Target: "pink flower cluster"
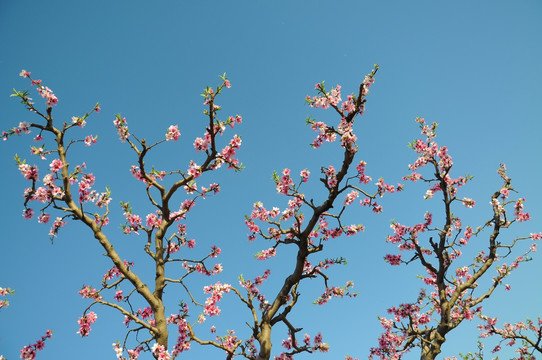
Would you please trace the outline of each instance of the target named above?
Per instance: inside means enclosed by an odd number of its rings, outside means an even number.
[[[326,288],[325,292],[313,303],[315,304],[322,305],[327,303],[331,298],[336,297],[342,297],[346,296],[351,297],[355,297],[359,294],[355,293],[351,293],[350,290],[354,285],[353,281],[348,281],[344,287],[330,287]]]
[[[95,181],[95,177],[91,173],[89,174],[83,174],[83,175],[79,183],[79,202],[82,203],[86,202],[90,200],[92,196],[90,190]]]
[[[421,308],[418,304],[406,303],[401,305],[398,307],[393,307],[387,310],[389,314],[393,315],[393,319],[388,319],[381,317],[379,317],[382,327],[387,331],[379,337],[379,347],[370,349],[370,354],[369,359],[376,357],[380,359],[399,359],[402,357],[403,353],[409,351],[409,348],[399,351],[396,349],[400,349],[407,336],[407,333],[403,331],[393,333],[394,323],[400,323],[403,319],[407,319],[415,330],[421,325],[425,325],[429,323],[434,309],[430,310],[426,313],[420,313]],[[420,299],[426,295],[422,292],[420,295]]]
[[[220,345],[229,350],[232,350],[238,346],[238,342],[239,342],[238,338],[236,335],[234,330],[228,330],[226,335],[221,337],[217,336],[216,340]]]
[[[14,294],[14,291],[9,288],[4,288],[0,287],[0,296],[4,297],[2,296],[10,295]],[[7,308],[9,305],[9,301],[5,299],[1,300],[0,301],[0,309],[5,308]]]
[[[229,144],[222,149],[221,154],[221,158],[218,158],[213,165],[213,169],[219,168],[224,162],[228,164],[229,169],[239,168],[239,160],[234,157],[240,148],[242,141],[240,136],[234,134],[234,137],[230,140]]]
[[[394,235],[388,236],[386,241],[390,242],[394,244],[399,244],[398,246],[399,250],[403,251],[408,250],[414,250],[418,244],[418,234],[425,232],[432,223],[432,214],[427,212],[424,217],[425,222],[417,224],[411,227],[405,226],[400,224],[396,222],[392,222],[390,226],[393,231],[394,231]],[[392,265],[397,265],[393,261],[387,261]],[[391,255],[387,260],[393,259],[395,255]],[[427,254],[431,253],[428,249]]]
[[[258,287],[262,285],[264,280],[267,280],[271,273],[269,269],[267,269],[262,276],[258,276],[251,280],[245,280],[241,275],[239,279],[239,284],[246,290],[250,298],[256,297],[260,303],[260,307],[263,311],[268,305],[266,299],[264,295],[260,293],[260,291]]]
[[[25,163],[25,161],[16,157],[19,169],[22,175],[28,180],[33,182],[32,188],[26,188],[24,194],[25,202],[25,208],[22,215],[27,219],[31,219],[34,215],[34,210],[26,207],[27,201],[38,201],[42,203],[50,203],[54,200],[62,200],[65,194],[63,188],[54,183],[64,175],[58,174],[64,169],[65,165],[60,159],[55,159],[50,163],[49,168],[50,172],[43,177],[43,182],[44,186],[35,187],[35,182],[39,180],[38,170],[37,166],[31,166]],[[81,179],[79,183],[79,200],[81,203],[88,202],[93,202],[95,206],[101,208],[108,205],[111,200],[109,191],[100,194],[90,188],[94,183],[95,179],[93,175],[84,173],[82,169],[87,166],[84,164],[76,166],[74,172],[69,175],[69,183],[71,185],[77,182],[81,174]],[[66,224],[63,218],[57,217],[49,233],[52,239],[57,236],[58,230]],[[48,223],[51,215],[44,213],[45,206],[38,218],[38,223]],[[99,224],[104,225],[108,224],[108,219],[97,216],[95,221]]]
[[[86,125],[86,122],[85,117],[81,117],[73,116],[72,119],[72,123],[77,125],[78,126],[82,128]]]
[[[479,325],[478,327],[482,332],[480,337],[485,338],[490,336],[497,335],[502,338],[499,344],[492,349],[492,353],[498,352],[502,349],[500,345],[504,342],[506,342],[506,346],[512,347],[516,345],[516,340],[523,340],[521,346],[515,350],[521,356],[516,359],[524,360],[533,358],[532,356],[528,357],[522,356],[530,354],[533,351],[529,349],[532,344],[538,343],[540,337],[542,326],[542,320],[540,317],[535,321],[528,319],[524,322],[521,321],[514,324],[505,322],[502,328],[497,328],[497,323],[498,319],[483,315],[479,317],[485,321],[485,325]]]
[[[194,272],[194,271],[207,276],[212,276],[220,273],[224,270],[221,264],[216,264],[214,265],[212,270],[208,270],[206,266],[202,263],[204,262],[199,262],[194,265],[190,265],[186,260],[184,263],[183,261],[182,268],[184,269],[189,273]],[[195,241],[194,240],[190,240],[187,244],[188,248],[194,247],[195,243]],[[212,253],[208,255],[210,256]]]
[[[337,128],[338,132],[341,137],[341,146],[346,149],[352,152],[356,151],[356,146],[357,136],[353,132],[353,122],[349,121],[343,117],[340,122]],[[350,104],[352,101],[347,102]],[[346,103],[343,103],[343,107],[344,105]]]
[[[327,125],[323,122],[318,122],[310,121],[311,129],[318,132],[317,138],[311,143],[312,148],[317,148],[321,146],[325,142],[334,142],[337,136],[333,129]]]
[[[323,168],[322,170],[325,176],[325,179],[329,188],[333,188],[337,186],[337,173],[335,169],[331,164],[327,168]]]
[[[96,289],[95,289],[88,285],[84,285],[82,289],[78,292],[83,298],[87,298],[96,300],[100,300],[103,299],[103,298]]]
[[[47,87],[45,87],[41,84],[41,80],[33,80],[30,76],[31,73],[25,70],[22,70],[19,75],[24,78],[28,78],[27,77],[31,79],[31,83],[33,85],[37,85],[37,89],[38,93],[42,96],[42,98],[46,99],[46,105],[49,107],[58,103],[58,98],[53,94],[52,90]]]
[[[294,345],[294,340],[290,332],[287,339],[282,340],[281,344],[286,350],[290,350],[295,349],[298,351],[302,351],[302,350],[311,352],[314,351],[319,351],[324,353],[329,351],[329,345],[323,342],[321,333],[319,333],[314,337],[314,341],[311,345],[311,338],[309,334],[304,334],[303,339],[303,343],[304,345],[300,348],[296,338]],[[275,356],[275,359],[293,359],[292,353],[282,353],[278,356]]]
[[[159,360],[169,360],[171,359],[170,355],[163,345],[158,345],[160,344],[156,343],[152,346],[151,350],[154,357]]]
[[[15,127],[8,131],[3,131],[2,133],[3,141],[7,141],[9,135],[16,135],[20,136],[22,134],[28,134],[31,132],[30,128],[30,124],[26,122],[20,122],[18,126],[19,127]]]
[[[298,194],[294,199],[289,200],[287,209],[282,212],[277,208],[275,207],[271,210],[266,210],[261,202],[256,202],[250,217],[246,217],[245,224],[251,233],[249,236],[249,241],[253,241],[257,233],[263,234],[258,225],[255,224],[254,220],[257,219],[264,222],[268,222],[277,218],[280,214],[279,221],[285,221],[289,219],[293,216],[303,203],[301,198],[302,194]],[[277,228],[269,228],[268,231],[271,237],[276,240],[280,240],[283,235]],[[286,235],[292,237],[290,233]]]
[[[305,169],[300,172],[301,181],[305,183],[307,183],[308,180],[311,172],[306,169]]]
[[[400,360],[404,352],[409,352],[408,346],[403,352],[400,352],[396,349],[400,348],[405,340],[406,336],[400,333],[396,333],[392,331],[393,321],[383,318],[379,318],[381,322],[382,327],[384,327],[386,331],[378,338],[379,346],[375,348],[371,348],[370,351],[369,360],[373,360],[375,358],[382,360]]]
[[[137,347],[139,348],[127,350],[127,352],[129,356],[128,360],[137,360],[140,354],[140,352],[144,349],[141,347]],[[114,350],[116,354],[118,360],[126,360],[126,358],[122,357],[123,350],[120,346],[120,342],[117,342],[112,344]]]
[[[465,207],[470,208],[474,207],[475,205],[475,201],[469,198],[463,198],[462,202]]]
[[[404,190],[403,189],[403,185],[398,183],[397,187],[385,183],[383,179],[384,178],[380,178],[376,184],[378,187],[378,195],[382,197],[386,192],[392,193],[396,192]]]
[[[185,318],[178,315],[172,315],[168,319],[168,323],[172,323],[177,324],[178,337],[171,354],[175,358],[179,354],[190,349],[191,347],[189,333],[190,335],[190,329],[188,323]]]
[[[449,154],[446,146],[439,147],[437,143],[433,141],[437,125],[435,122],[430,126],[426,124],[424,118],[417,118],[416,120],[420,125],[423,134],[427,136],[426,140],[419,139],[409,145],[416,153],[420,155],[414,163],[409,165],[409,169],[413,172],[402,179],[414,181],[424,180],[422,176],[414,171],[428,164],[432,164],[437,167],[442,174],[443,178],[447,185],[450,196],[456,197],[457,192],[457,188],[462,186],[470,179],[467,177],[460,177],[456,179],[452,179],[449,174],[453,165],[453,161]],[[441,191],[440,182],[435,182],[428,190],[424,199],[430,199],[437,191]],[[474,200],[466,198],[465,206],[474,206]]]
[[[113,122],[116,128],[119,135],[120,140],[123,142],[130,136],[127,124],[126,118],[122,118],[120,114],[118,114]]]
[[[32,146],[31,149],[31,154],[34,155],[39,156],[42,160],[46,160],[45,154],[46,156],[52,152],[46,150],[43,146]]]
[[[142,309],[140,308],[134,313],[132,313],[132,316],[139,318],[143,319],[141,320],[149,319],[148,322],[151,326],[155,326],[154,319],[150,318],[154,315],[152,308],[150,307],[146,307]],[[133,318],[129,316],[125,316],[124,323],[127,327],[129,324],[133,319]]]
[[[215,183],[211,183],[208,188],[201,186],[201,194],[203,199],[205,199],[207,193],[213,192],[213,194],[216,194],[220,192],[220,188],[219,184]]]
[[[157,214],[151,213],[146,216],[146,226],[150,229],[157,228],[155,229],[159,228],[162,222],[162,219],[159,214]]]
[[[120,270],[119,270],[117,266],[114,266],[108,270],[103,276],[103,280],[105,281],[110,280],[116,277],[118,278],[122,276],[122,274]],[[127,268],[130,272],[130,268],[134,266],[134,262],[129,262],[126,260],[122,261]]]
[[[217,306],[218,302],[222,299],[224,293],[229,293],[232,287],[228,284],[223,284],[218,282],[213,285],[207,286],[204,287],[204,293],[212,295],[206,299],[204,309],[204,314],[208,316],[212,316],[219,315],[221,311]]]
[[[63,221],[63,218],[57,217],[53,223],[53,224],[50,230],[49,235],[52,237],[56,237],[60,228],[66,225],[66,223],[67,222]],[[46,220],[42,218],[44,220],[41,222],[47,222],[48,220],[48,216]]]
[[[19,170],[26,180],[38,181],[39,179],[38,170],[37,166],[34,165],[32,166],[28,164],[22,163],[17,166]]]
[[[233,129],[236,124],[240,124],[242,121],[242,117],[238,115],[234,116],[236,117],[230,116],[226,122],[218,122],[214,124],[213,129],[213,135],[222,135],[225,129],[225,125],[229,125]],[[203,137],[204,138],[199,137],[195,139],[193,145],[197,152],[209,150],[208,149],[212,141],[211,131],[208,127]],[[239,142],[240,146],[240,138],[234,142]],[[227,148],[225,152],[232,151]],[[239,136],[235,135],[234,139]]]
[[[277,182],[276,189],[278,193],[286,194],[286,196],[289,192],[294,183],[290,176],[290,169],[286,168],[282,171],[282,175],[280,179],[280,182]]]
[[[98,136],[94,136],[94,137],[91,135],[89,135],[85,137],[84,142],[86,146],[90,146],[97,143],[97,140]]]
[[[257,259],[258,260],[266,260],[276,255],[276,250],[273,246],[272,248],[267,249],[257,253],[255,256]]]
[[[353,190],[349,193],[348,193],[343,204],[344,206],[352,204],[357,197],[359,197],[359,192],[355,190]]]
[[[473,230],[471,226],[467,226],[462,238],[460,238],[459,243],[461,245],[467,245],[468,241],[471,237],[473,233]]]
[[[524,206],[525,198],[522,198],[517,200],[514,206],[514,210],[515,219],[520,222],[530,220],[530,214],[523,211],[524,210]]]
[[[121,225],[124,233],[127,234],[134,233],[139,235],[138,231],[142,225],[142,220],[140,216],[132,213],[132,210],[128,202],[121,202],[121,205],[124,211],[123,215],[124,215],[127,220],[125,224]]]
[[[357,138],[352,129],[354,116],[358,113],[362,115],[365,109],[365,100],[363,99],[369,92],[369,88],[374,82],[374,75],[377,70],[377,66],[370,75],[366,76],[362,84],[359,100],[353,95],[348,95],[347,100],[341,103],[341,87],[339,84],[329,92],[326,91],[323,82],[315,85],[318,95],[313,97],[307,96],[306,101],[311,107],[316,108],[328,109],[330,107],[334,108],[341,116],[340,124],[336,128],[329,126],[323,122],[317,122],[311,119],[307,119],[307,124],[310,124],[312,129],[318,133],[317,138],[312,142],[311,146],[317,148],[321,146],[323,142],[331,142],[335,141],[338,134],[341,138],[341,146],[351,152],[355,152],[357,148],[356,142]]]
[[[165,135],[166,141],[172,141],[170,140],[176,141],[178,140],[181,134],[179,130],[177,125],[170,125]]]
[[[325,92],[324,82],[315,85],[315,89],[321,94],[310,98],[308,95],[306,100],[310,105],[311,107],[318,108],[326,109],[331,106],[336,107],[340,103],[341,99],[341,87],[342,86],[338,85],[329,92]]]
[[[78,321],[78,323],[80,327],[78,332],[76,333],[84,337],[88,336],[88,335],[91,330],[91,326],[97,319],[97,314],[93,312],[89,312],[89,313],[82,316]]]
[[[393,266],[400,265],[402,262],[402,255],[397,255],[387,254],[384,259],[386,262]]]
[[[20,358],[24,360],[34,360],[36,357],[37,351],[42,350],[44,349],[45,343],[46,340],[51,338],[52,336],[52,332],[51,330],[47,330],[45,335],[41,337],[41,339],[36,341],[36,343],[25,346],[20,350],[20,354],[21,352]]]

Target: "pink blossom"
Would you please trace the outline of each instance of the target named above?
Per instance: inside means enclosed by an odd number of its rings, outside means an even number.
[[[31,132],[30,128],[30,124],[24,121],[22,122],[20,122],[18,126],[18,129],[25,134],[29,134]]]
[[[60,159],[56,159],[52,161],[50,165],[50,170],[52,173],[56,173],[58,171],[63,168],[63,163]]]
[[[300,175],[301,177],[303,182],[306,183],[308,180],[310,173],[307,169],[300,171]]]
[[[287,194],[290,189],[291,186],[293,186],[293,181],[290,177],[290,169],[286,168],[285,168],[282,173],[282,178],[281,176],[280,181],[278,181],[278,177],[275,181],[276,183],[276,189],[278,193]]]
[[[78,292],[83,298],[87,298],[91,299],[98,300],[102,299],[102,296],[100,296],[98,291],[96,289],[92,288],[88,285],[86,285]]]
[[[331,188],[335,187],[337,184],[336,170],[335,169],[332,165],[328,165],[330,166],[326,169],[324,169],[324,174],[325,174],[328,186]]]
[[[346,198],[343,204],[346,205],[350,205],[358,196],[359,198],[359,192],[355,190],[353,190],[348,194],[347,194]]]
[[[49,233],[49,234],[51,237],[55,237],[58,232],[60,228],[66,225],[66,221],[65,223],[62,219],[63,218],[57,217],[53,224],[53,225]]]
[[[163,345],[159,345],[158,343],[155,343],[152,347],[151,349],[154,356],[159,360],[171,360],[170,355]]]
[[[211,249],[212,250],[210,255],[212,258],[216,258],[221,252],[221,249],[217,247],[214,244]]]
[[[204,138],[199,137],[197,138],[196,138],[193,145],[197,152],[207,150],[209,145],[210,145],[211,139],[210,135],[207,132]]]
[[[170,140],[176,141],[178,140],[181,134],[179,130],[177,125],[170,125],[168,129],[165,136],[167,141],[172,141]]]
[[[40,95],[44,98],[46,99],[46,105],[50,107],[50,106],[55,105],[58,103],[58,98],[53,94],[52,90],[47,87],[41,86],[41,84],[37,84],[38,86],[37,90]]]
[[[31,219],[33,217],[34,213],[33,209],[29,208],[25,208],[23,211],[23,217],[26,219]]]
[[[463,198],[462,202],[465,207],[470,208],[474,207],[475,205],[475,201],[469,198]]]
[[[391,265],[400,265],[402,261],[401,259],[402,255],[397,255],[387,254],[385,257],[385,261]]]
[[[530,220],[530,214],[523,211],[524,207],[523,202],[524,204],[525,198],[523,198],[517,200],[514,206],[515,212],[515,219],[520,222]]]
[[[202,168],[193,161],[191,159],[190,164],[190,166],[187,172],[189,175],[193,176],[193,179],[195,179],[202,175]]]
[[[21,356],[20,354],[21,359],[26,360],[35,360],[37,351],[42,350],[44,349],[45,343],[46,340],[51,338],[52,336],[52,332],[51,330],[47,330],[45,335],[40,338],[42,339],[37,340],[36,343],[25,346],[20,350]],[[3,356],[0,356],[0,359],[4,359]]]
[[[146,218],[146,226],[150,228],[158,228],[161,224],[161,222],[162,220],[158,218],[155,214],[151,213],[152,214],[148,214]]]
[[[124,142],[129,136],[130,135],[128,130],[126,118],[121,118],[121,116],[117,115],[115,121],[114,119],[114,124],[117,129],[117,131],[119,135],[121,141]]]
[[[43,214],[39,216],[38,217],[38,222],[41,223],[48,223],[50,218],[50,215],[48,214]]]
[[[85,137],[84,142],[86,146],[90,146],[97,143],[97,140],[98,136],[92,137],[94,136],[90,135]]]
[[[84,337],[88,336],[88,335],[91,330],[91,326],[97,319],[97,315],[93,312],[89,312],[88,314],[84,315],[78,320],[78,324],[80,325],[79,331],[76,333]]]
[[[72,118],[72,123],[77,125],[78,126],[82,128],[86,125],[86,123],[85,119],[80,117],[74,116]]]
[[[229,293],[232,287],[228,284],[222,284],[218,281],[216,284],[209,286],[204,287],[204,292],[212,295],[205,301],[204,314],[208,316],[212,316],[219,315],[221,311],[217,306],[217,304],[222,298],[224,293]]]
[[[39,179],[37,166],[31,166],[27,164],[23,163],[19,164],[18,168],[22,175],[28,180],[32,180],[36,181]]]
[[[122,290],[118,290],[120,291],[116,291],[114,298],[116,301],[120,301],[124,299],[123,292]]]
[[[270,248],[266,250],[263,250],[255,255],[255,257],[259,260],[266,260],[276,255],[276,251],[275,248]]]

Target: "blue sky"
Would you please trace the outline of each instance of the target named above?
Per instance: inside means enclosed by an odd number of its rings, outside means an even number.
[[[406,144],[418,136],[416,116],[440,123],[437,141],[449,147],[457,173],[475,174],[475,180],[462,191],[479,205],[463,216],[477,225],[489,216],[489,195],[500,186],[496,171],[500,162],[507,163],[514,187],[527,198],[526,207],[534,220],[511,228],[506,237],[542,231],[541,109],[542,5],[537,1],[460,1],[452,2],[414,1],[236,1],[86,2],[60,1],[0,2],[0,116],[3,130],[33,119],[15,99],[9,98],[12,88],[27,89],[30,85],[17,75],[24,68],[53,89],[60,100],[53,113],[59,122],[87,112],[98,100],[103,110],[91,118],[84,130],[100,137],[95,148],[74,151],[74,163],[85,161],[97,178],[96,188],[111,187],[114,206],[108,231],[116,247],[145,268],[141,240],[120,234],[120,201],[130,201],[140,214],[148,212],[143,189],[127,170],[136,158],[118,139],[112,123],[116,112],[126,116],[132,132],[150,140],[160,140],[169,124],[179,124],[183,143],[167,144],[150,160],[158,166],[184,169],[193,155],[192,140],[203,133],[202,88],[219,84],[218,75],[226,72],[233,85],[219,100],[225,115],[241,114],[245,122],[235,130],[244,138],[239,156],[246,169],[240,173],[222,171],[217,175],[224,191],[197,207],[188,225],[192,236],[203,246],[218,244],[223,250],[224,272],[217,279],[234,284],[240,273],[252,278],[268,267],[273,273],[266,290],[275,293],[282,272],[290,266],[293,254],[285,251],[265,265],[254,260],[253,254],[269,246],[263,240],[247,243],[244,217],[259,199],[269,206],[284,205],[271,180],[272,171],[290,167],[294,173],[307,167],[315,175],[321,166],[340,163],[333,145],[312,151],[313,132],[304,125],[307,116],[334,121],[330,112],[316,111],[303,104],[306,94],[313,94],[314,84],[325,79],[327,86],[342,85],[344,95],[354,91],[375,62],[381,66],[368,98],[367,111],[356,125],[360,148],[357,157],[368,161],[367,174],[396,184],[416,157]],[[9,308],[0,311],[0,354],[17,360],[20,348],[52,328],[55,334],[38,357],[42,360],[76,357],[80,359],[115,358],[110,343],[124,336],[121,316],[108,310],[96,308],[99,318],[88,339],[79,338],[76,321],[88,304],[77,293],[83,283],[96,285],[110,265],[90,233],[75,223],[69,223],[52,246],[47,237],[48,227],[22,218],[22,191],[26,185],[12,160],[15,152],[45,169],[49,163],[29,156],[29,138],[18,137],[1,144],[0,159],[4,192],[0,221],[0,286],[16,289]],[[381,331],[377,318],[389,307],[414,300],[420,287],[419,266],[391,268],[381,258],[395,249],[385,241],[391,218],[408,225],[420,220],[426,210],[439,203],[423,201],[424,186],[409,185],[404,193],[383,199],[384,213],[376,217],[361,207],[351,208],[347,218],[364,224],[368,230],[356,237],[339,239],[328,246],[329,257],[346,256],[350,264],[331,273],[337,285],[353,279],[360,294],[357,299],[335,300],[320,309],[310,304],[321,291],[320,284],[304,284],[304,302],[291,317],[310,334],[321,330],[332,351],[312,358],[342,359],[347,354],[365,359]],[[541,259],[534,258],[509,279],[513,292],[497,291],[484,308],[506,322],[542,315]],[[450,356],[475,350],[477,332],[474,323],[467,323],[450,336],[442,355]],[[246,313],[233,299],[226,299],[219,329],[245,330]],[[222,357],[221,352],[197,348],[185,358]],[[278,328],[275,343],[277,352],[287,330]],[[316,199],[319,189],[316,180],[306,188]],[[194,288],[216,280],[194,279]]]

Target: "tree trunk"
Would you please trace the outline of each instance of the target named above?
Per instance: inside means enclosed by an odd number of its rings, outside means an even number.
[[[260,351],[257,360],[270,360],[272,346],[271,339],[271,328],[272,330],[271,324],[266,322],[261,325],[261,330],[259,334],[257,339],[260,345]]]

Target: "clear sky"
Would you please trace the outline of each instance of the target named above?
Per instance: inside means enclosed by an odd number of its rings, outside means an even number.
[[[242,173],[219,172],[222,192],[196,209],[189,223],[190,234],[202,245],[218,244],[224,251],[220,259],[226,269],[218,278],[193,280],[195,288],[218,280],[235,284],[241,272],[247,278],[259,275],[264,268],[270,268],[273,274],[265,290],[274,293],[285,267],[291,267],[292,253],[285,251],[268,263],[257,262],[252,255],[270,245],[261,240],[248,244],[243,220],[255,201],[284,206],[271,181],[272,171],[290,167],[294,173],[306,168],[316,175],[322,165],[339,164],[333,144],[317,151],[308,147],[314,133],[304,125],[306,116],[335,120],[331,113],[313,110],[304,104],[305,95],[313,94],[314,84],[325,79],[327,86],[342,85],[345,95],[354,91],[376,62],[381,66],[368,98],[366,114],[358,122],[359,158],[367,161],[369,175],[395,183],[408,173],[407,167],[416,157],[406,144],[418,136],[416,116],[440,123],[437,141],[448,146],[458,172],[476,176],[463,192],[479,204],[462,218],[476,226],[489,217],[489,195],[499,188],[498,163],[506,163],[515,188],[527,199],[526,208],[534,219],[504,234],[509,237],[542,231],[541,155],[542,5],[539,1],[304,1],[54,1],[0,1],[0,129],[7,129],[34,118],[10,95],[12,88],[29,89],[29,83],[17,75],[24,68],[52,88],[60,100],[53,113],[60,122],[85,113],[99,100],[102,111],[89,119],[85,131],[99,136],[96,147],[74,151],[75,163],[84,161],[97,178],[96,188],[112,188],[113,206],[108,233],[118,250],[145,268],[141,239],[122,236],[120,201],[130,201],[140,214],[148,212],[143,189],[127,170],[136,160],[126,144],[120,144],[112,123],[115,113],[125,115],[133,133],[159,141],[170,124],[179,124],[182,143],[167,144],[150,160],[163,167],[185,169],[193,155],[192,140],[203,133],[202,88],[219,84],[218,75],[226,72],[233,86],[219,99],[224,115],[242,114],[244,123],[236,129],[244,141],[239,156],[246,168]],[[49,227],[22,219],[22,193],[26,185],[13,160],[15,152],[44,169],[50,164],[30,156],[28,138],[17,137],[0,144],[3,195],[0,222],[0,286],[16,289],[8,308],[0,310],[0,354],[17,360],[20,347],[34,341],[50,327],[55,333],[38,359],[114,359],[111,343],[124,337],[121,315],[97,306],[98,319],[88,339],[77,335],[77,319],[89,304],[76,293],[84,283],[96,286],[110,265],[88,230],[70,222],[52,246],[47,237]],[[404,193],[383,199],[384,213],[376,217],[361,206],[350,209],[348,219],[365,224],[367,230],[358,236],[338,239],[326,249],[330,257],[347,256],[349,264],[330,273],[336,285],[352,279],[361,295],[356,299],[334,300],[323,308],[310,305],[321,291],[321,283],[306,284],[302,290],[304,305],[299,304],[292,319],[311,334],[321,331],[331,347],[330,353],[312,356],[319,359],[342,359],[347,354],[365,359],[382,330],[376,317],[389,307],[414,300],[422,283],[415,275],[423,273],[419,266],[389,267],[381,258],[396,249],[385,241],[391,218],[407,225],[419,221],[428,207],[435,207],[438,200],[423,202],[424,186],[409,186]],[[497,291],[485,307],[489,314],[509,322],[542,315],[542,259],[536,258],[510,277],[511,292]],[[444,357],[476,350],[475,322],[463,324],[442,348]],[[226,298],[219,330],[233,329],[245,333],[249,313],[235,301]],[[221,351],[197,348],[181,358],[222,358]],[[287,330],[276,329],[276,355]],[[317,199],[319,187],[316,180],[307,189]],[[171,290],[171,296],[176,303],[183,293]],[[420,356],[415,351],[407,359]]]

